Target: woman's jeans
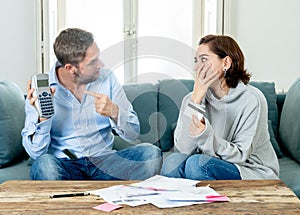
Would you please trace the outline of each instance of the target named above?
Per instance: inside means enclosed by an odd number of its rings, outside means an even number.
[[[31,170],[31,179],[36,180],[143,180],[153,176],[154,175],[159,174],[162,160],[161,151],[159,148],[151,144],[143,143],[118,151],[113,152],[99,157],[86,157],[77,159],[57,158],[53,155],[47,154],[42,155],[33,162]]]
[[[185,178],[197,180],[240,180],[241,178],[238,168],[233,164],[229,162],[213,157],[203,154],[198,154],[188,155],[180,153],[174,153],[169,155],[164,162],[162,167],[161,174],[165,176],[179,178]]]

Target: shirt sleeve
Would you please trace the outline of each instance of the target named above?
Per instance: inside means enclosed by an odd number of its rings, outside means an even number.
[[[133,109],[132,105],[131,104],[128,100],[125,93],[123,88],[119,83],[114,75],[112,73],[112,102],[118,105],[119,110],[117,123],[111,119],[110,120],[112,127],[121,138],[125,140],[130,142],[134,141],[139,137],[140,131],[140,126],[138,118],[136,113]]]
[[[52,122],[52,118],[49,119],[42,122],[38,123],[38,113],[36,109],[30,104],[28,99],[26,99],[25,106],[26,117],[25,121],[25,125],[21,132],[22,136],[22,143],[26,151],[29,155],[31,158],[35,159],[41,155],[47,153],[51,138],[50,137],[50,133]]]

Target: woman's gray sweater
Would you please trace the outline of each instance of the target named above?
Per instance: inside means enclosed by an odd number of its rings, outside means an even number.
[[[236,88],[230,88],[230,92],[221,99],[217,99],[209,89],[203,102],[206,111],[204,114],[206,128],[199,136],[191,137],[189,130],[191,119],[183,113],[191,99],[191,93],[187,95],[183,99],[175,133],[175,145],[177,150],[182,153],[189,154],[195,153],[196,150],[200,150],[201,152],[230,162],[236,165],[240,172],[242,179],[278,179],[279,171],[279,166],[277,158],[270,141],[268,130],[268,112],[266,100],[263,94],[256,88],[252,86],[243,84],[241,81]]]

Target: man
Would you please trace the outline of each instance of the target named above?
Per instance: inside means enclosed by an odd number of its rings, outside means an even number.
[[[112,150],[113,138],[112,129],[125,140],[133,141],[138,138],[140,129],[138,119],[121,86],[112,72],[103,69],[104,65],[99,57],[100,51],[91,33],[77,28],[71,28],[62,31],[55,40],[54,51],[58,61],[49,73],[49,82],[54,99],[55,115],[49,118],[40,118],[34,105],[38,97],[33,97],[34,88],[31,88],[31,81],[27,83],[26,116],[25,126],[22,131],[23,145],[30,156],[34,159],[31,170],[31,178],[36,180],[142,180],[159,173],[161,165],[161,152],[159,148],[151,144],[146,143],[140,144],[118,151]]]

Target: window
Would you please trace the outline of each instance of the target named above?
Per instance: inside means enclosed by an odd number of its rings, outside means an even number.
[[[172,78],[192,78],[193,66],[193,57],[197,43],[200,37],[209,33],[223,33],[223,0],[189,0],[185,1],[179,0],[153,0],[149,1],[143,0],[117,0],[113,1],[105,0],[36,0],[42,4],[43,17],[41,30],[43,37],[41,37],[43,49],[41,51],[42,56],[39,60],[43,62],[43,71],[48,71],[53,64],[55,59],[52,48],[55,37],[60,30],[69,27],[78,27],[90,31],[95,35],[95,39],[101,51],[100,55],[107,68],[113,70],[121,83],[136,82],[155,82],[159,79]]]
[[[152,0],[150,1],[139,1],[138,10],[138,18],[137,33],[139,38],[137,50],[137,82],[145,82],[150,81],[154,82],[158,79],[183,78],[190,78],[193,71],[193,60],[194,52],[192,47],[193,41],[193,1],[171,0]]]

